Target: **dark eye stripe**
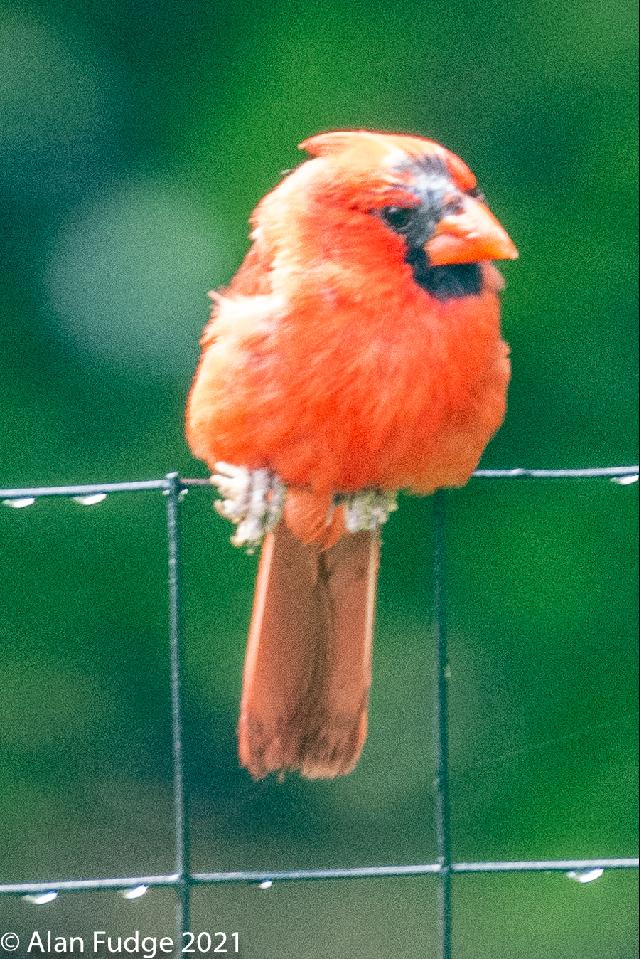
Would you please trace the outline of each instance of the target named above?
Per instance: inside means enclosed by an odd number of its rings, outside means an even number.
[[[486,200],[486,196],[478,186],[470,190],[466,191],[468,196],[475,198],[483,202]]]

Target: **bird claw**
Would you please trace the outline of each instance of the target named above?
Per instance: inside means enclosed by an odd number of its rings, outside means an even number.
[[[398,509],[397,493],[374,489],[368,489],[357,493],[344,496],[339,498],[344,507],[345,525],[349,533],[354,533],[364,531],[375,531],[388,520],[390,514]]]
[[[259,546],[264,536],[276,526],[282,516],[285,494],[285,487],[274,473],[267,469],[252,470],[223,462],[216,462],[215,467],[216,472],[211,476],[211,481],[223,498],[215,503],[215,508],[220,515],[235,524],[236,530],[230,540],[234,545],[244,547],[250,552]]]
[[[250,552],[260,545],[265,535],[276,527],[283,514],[286,491],[285,486],[273,472],[266,468],[254,470],[218,461],[210,481],[216,487],[222,498],[214,504],[217,512],[237,527],[230,541],[237,546],[244,547]],[[387,522],[390,514],[398,509],[396,493],[374,489],[367,489],[353,494],[338,494],[334,499],[334,506],[343,506],[346,531],[350,533],[374,531]]]

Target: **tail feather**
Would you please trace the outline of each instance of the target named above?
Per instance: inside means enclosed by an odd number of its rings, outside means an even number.
[[[259,568],[247,651],[239,728],[240,761],[256,779],[270,774],[296,771],[308,779],[330,778],[351,772],[360,757],[367,733],[368,694],[371,682],[372,637],[379,550],[378,534],[366,532],[343,536],[334,546],[323,551],[316,545],[305,545],[282,523],[266,538]]]

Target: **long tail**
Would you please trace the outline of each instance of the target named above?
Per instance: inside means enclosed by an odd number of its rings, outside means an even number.
[[[296,770],[307,779],[330,778],[350,773],[357,763],[366,740],[369,687],[371,683],[371,650],[379,551],[379,535],[366,532],[342,536],[331,548],[321,551],[317,545],[304,545],[282,522],[264,543],[259,569],[245,667],[239,731],[240,761],[255,778]]]

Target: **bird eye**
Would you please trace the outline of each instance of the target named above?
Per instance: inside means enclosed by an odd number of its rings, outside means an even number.
[[[391,206],[381,209],[380,214],[385,223],[397,231],[401,231],[407,228],[410,224],[415,214],[416,209],[412,207],[406,207]]]

